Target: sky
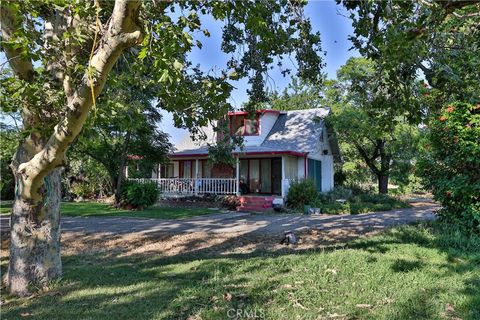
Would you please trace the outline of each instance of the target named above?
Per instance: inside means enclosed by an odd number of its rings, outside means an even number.
[[[351,50],[352,44],[348,39],[349,35],[353,34],[353,29],[351,23],[343,6],[337,5],[334,0],[312,0],[307,5],[305,9],[305,16],[311,19],[313,32],[319,31],[321,35],[322,45],[322,50],[327,54],[323,57],[326,64],[323,72],[327,74],[328,78],[336,78],[336,72],[351,56],[360,56],[357,51]],[[221,39],[221,25],[211,20],[205,20],[204,23],[211,35],[209,38],[200,36],[203,46],[201,50],[197,48],[189,55],[194,64],[199,63],[203,70],[215,69],[216,65],[222,68],[225,64],[228,58],[220,49]],[[167,112],[163,112],[163,119],[159,127],[171,136],[171,142],[175,144],[181,141],[187,133],[186,130],[175,128],[173,124],[172,116]],[[241,105],[248,100],[247,91],[248,85],[246,80],[233,82],[234,88],[229,102],[236,108],[240,108]],[[274,80],[268,84],[269,88],[281,91],[289,84],[291,78],[282,76],[279,70],[274,70],[269,74]]]

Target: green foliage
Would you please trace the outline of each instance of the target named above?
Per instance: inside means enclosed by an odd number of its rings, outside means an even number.
[[[458,1],[454,3],[446,1],[422,1],[418,2],[402,1],[368,1],[336,0],[350,10],[355,34],[350,39],[362,55],[375,60],[381,70],[385,72],[384,79],[388,88],[400,88],[399,93],[403,95],[403,99],[410,118],[420,121],[425,115],[425,105],[411,95],[416,90],[414,84],[418,78],[418,73],[422,73],[430,86],[436,89],[433,103],[428,106],[435,112],[444,102],[457,100],[478,103],[480,99],[480,68],[480,56],[478,52],[480,45],[480,31],[478,27],[480,20],[478,4],[473,1]]]
[[[350,214],[350,205],[347,201],[347,203],[337,203],[333,202],[335,203],[326,203],[321,205],[321,213],[324,214],[333,214],[331,215],[340,214]]]
[[[424,147],[425,153],[419,164],[422,180],[426,187],[432,191],[436,200],[442,204],[443,208],[440,212],[440,216],[447,221],[461,225],[472,231],[480,233],[480,109],[480,105],[473,105],[465,103],[454,103],[444,108],[438,118],[433,121],[428,129],[427,138],[427,143]]]
[[[277,110],[296,110],[316,108],[323,106],[322,90],[322,86],[316,84],[312,84],[295,77],[294,76],[289,84],[282,93],[274,92],[270,93],[268,99],[269,97],[268,107]]]
[[[314,206],[321,208],[322,213],[327,214],[358,214],[379,211],[388,211],[394,209],[410,207],[408,204],[392,196],[382,194],[362,193],[355,195],[350,189],[338,187],[327,193],[321,193],[313,203]]]
[[[159,190],[154,182],[148,182],[142,183],[134,181],[125,181],[122,185],[121,195],[121,199],[124,206],[129,207],[137,208],[141,209],[153,205],[156,201],[159,194]]]
[[[380,185],[381,177],[389,177],[391,173],[395,172],[395,182],[404,184],[410,182],[403,177],[410,175],[413,171],[413,159],[418,139],[418,129],[405,122],[406,110],[403,106],[404,101],[397,91],[392,91],[386,84],[382,73],[376,70],[377,64],[371,60],[363,58],[350,58],[344,66],[337,72],[338,80],[335,86],[329,90],[337,90],[338,94],[331,94],[335,99],[333,104],[333,116],[326,119],[334,129],[339,139],[342,152],[345,151],[344,173],[351,176],[346,178],[346,185],[365,184],[371,180],[366,170],[377,177]],[[383,193],[388,190],[378,190]]]
[[[2,200],[12,200],[14,197],[15,183],[11,168],[9,166],[13,157],[13,155],[20,139],[19,133],[14,129],[9,127],[2,124],[0,128],[0,146],[1,144],[0,153],[0,198]]]
[[[316,200],[318,196],[318,192],[316,186],[312,180],[307,179],[297,182],[293,182],[290,186],[287,197],[287,202],[286,200],[288,206],[293,208],[303,210],[303,205],[309,205],[313,204]]]

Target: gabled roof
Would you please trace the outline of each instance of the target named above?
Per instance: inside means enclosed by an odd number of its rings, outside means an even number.
[[[321,144],[320,138],[324,127],[324,119],[330,112],[330,108],[316,108],[312,109],[287,111],[280,111],[275,123],[263,142],[259,145],[255,146],[246,146],[242,149],[235,150],[235,153],[263,153],[267,154],[284,153],[299,154],[316,153],[320,152]],[[203,155],[208,155],[208,143],[214,142],[214,131],[210,127],[204,130],[207,135],[207,139],[203,141],[192,141],[188,136],[183,142],[177,146],[177,151],[173,154],[174,156]],[[337,161],[339,158],[338,146],[336,141],[331,140],[330,144],[334,155]],[[329,139],[328,131],[324,136],[325,139]]]
[[[320,137],[322,133],[323,120],[329,113],[331,109],[323,108],[316,108],[314,109],[288,111],[279,115],[276,122],[270,132],[261,146],[277,150],[289,150],[307,153],[315,153],[319,151],[320,143]]]

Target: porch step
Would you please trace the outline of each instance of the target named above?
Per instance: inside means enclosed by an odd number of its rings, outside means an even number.
[[[265,211],[272,208],[272,203],[275,198],[276,197],[270,196],[241,196],[240,199],[240,206],[237,207],[237,211]]]

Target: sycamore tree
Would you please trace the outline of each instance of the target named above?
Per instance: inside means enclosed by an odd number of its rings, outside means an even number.
[[[177,126],[187,127],[193,131],[226,111],[230,107],[226,102],[232,88],[231,79],[247,78],[251,86],[249,93],[252,101],[257,102],[265,99],[264,87],[267,71],[288,55],[298,60],[298,75],[303,78],[316,78],[320,74],[321,60],[317,54],[320,46],[320,35],[312,33],[310,23],[303,14],[304,1],[261,1],[251,2],[237,1],[215,2],[183,1],[175,2],[158,1],[146,2],[121,0],[111,1],[68,1],[56,0],[40,1],[1,1],[1,47],[10,67],[10,73],[2,77],[1,101],[3,112],[19,112],[23,119],[22,136],[12,161],[17,190],[12,210],[9,265],[4,281],[11,294],[26,295],[31,293],[31,288],[38,287],[61,274],[59,211],[60,199],[60,168],[64,165],[67,149],[78,136],[91,110],[99,107],[95,102],[103,90],[113,66],[126,50],[135,46],[136,56],[125,58],[139,71],[150,76],[149,81],[161,84],[158,96],[161,107],[173,113]],[[228,63],[215,73],[207,71],[190,61],[188,53],[195,47],[203,46],[197,34],[210,35],[201,22],[208,18],[223,23],[221,50],[230,56]]]

